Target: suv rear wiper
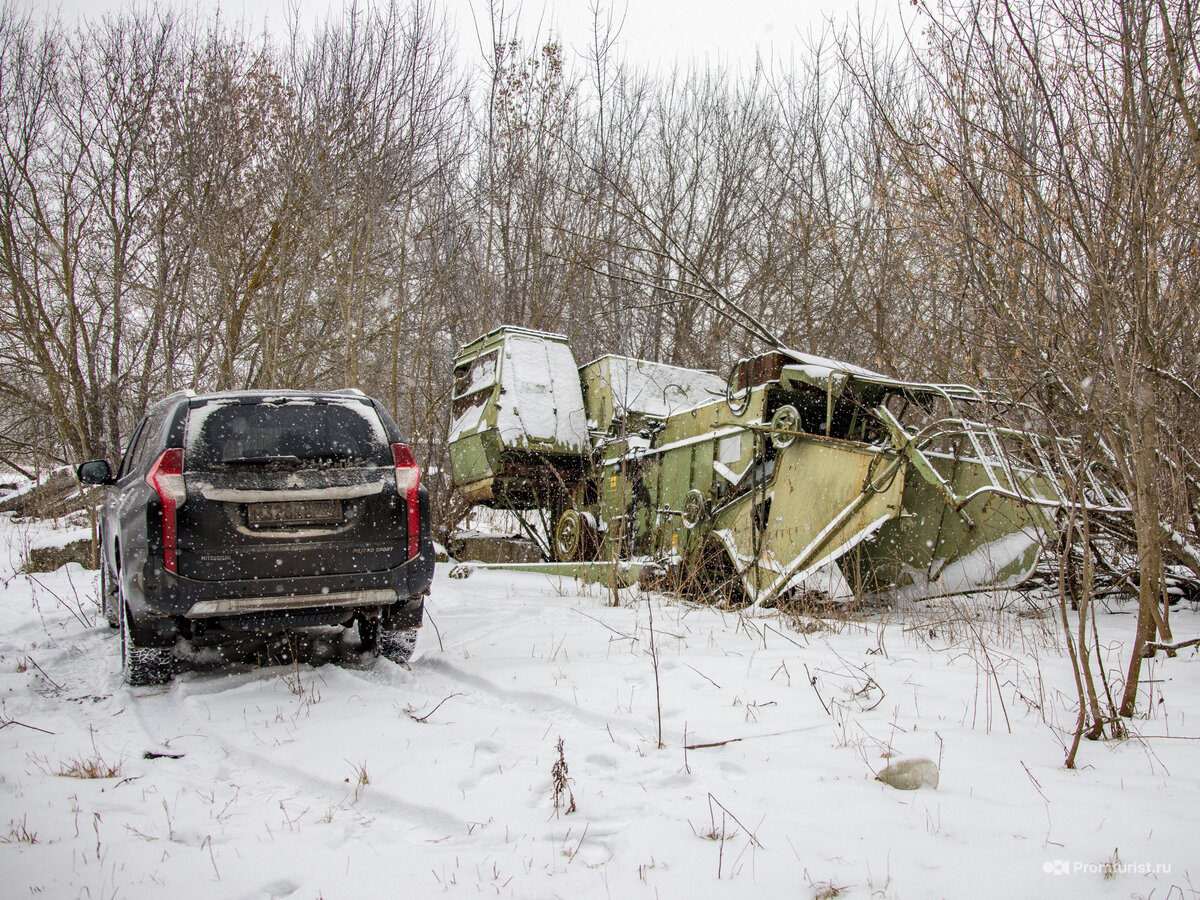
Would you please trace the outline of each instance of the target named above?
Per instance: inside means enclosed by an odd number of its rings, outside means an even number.
[[[218,460],[222,464],[235,465],[270,464],[283,463],[292,464],[301,462],[300,458],[294,455],[263,455],[261,456],[231,457]]]

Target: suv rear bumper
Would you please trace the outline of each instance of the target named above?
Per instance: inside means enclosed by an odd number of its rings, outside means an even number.
[[[302,609],[375,606],[391,606],[399,599],[395,591],[389,588],[356,591],[328,592],[309,595],[282,595],[255,597],[231,596],[219,599],[196,601],[185,614],[185,618],[198,619],[241,614],[286,611]]]
[[[384,571],[271,579],[199,581],[169,572],[155,561],[143,567],[144,577],[126,593],[138,642],[145,646],[172,644],[192,622],[218,622],[224,618],[265,614],[286,618],[289,613],[305,614],[320,610],[343,611],[348,616],[358,610],[379,611],[390,627],[416,627],[421,621],[424,597],[433,579],[435,552],[431,540],[424,542],[418,555],[394,568]]]

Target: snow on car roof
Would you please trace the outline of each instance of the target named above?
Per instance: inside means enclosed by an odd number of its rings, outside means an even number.
[[[344,389],[317,391],[286,389],[272,389],[270,390],[241,390],[221,391],[193,394],[190,399],[193,406],[221,400],[235,401],[270,402],[276,400],[337,400],[370,403],[370,397],[354,389]]]

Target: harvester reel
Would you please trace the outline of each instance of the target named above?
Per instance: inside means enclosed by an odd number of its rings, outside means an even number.
[[[685,495],[682,505],[682,524],[689,529],[694,529],[704,519],[706,512],[706,498],[703,492],[693,488]]]
[[[772,417],[770,425],[772,430],[771,441],[774,447],[781,449],[788,447],[796,440],[796,434],[800,429],[800,415],[795,406],[785,405],[777,409]]]

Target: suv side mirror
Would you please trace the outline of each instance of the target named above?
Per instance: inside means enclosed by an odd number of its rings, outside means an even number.
[[[102,458],[81,463],[77,468],[77,477],[82,484],[103,485],[109,485],[115,483],[108,462]]]

